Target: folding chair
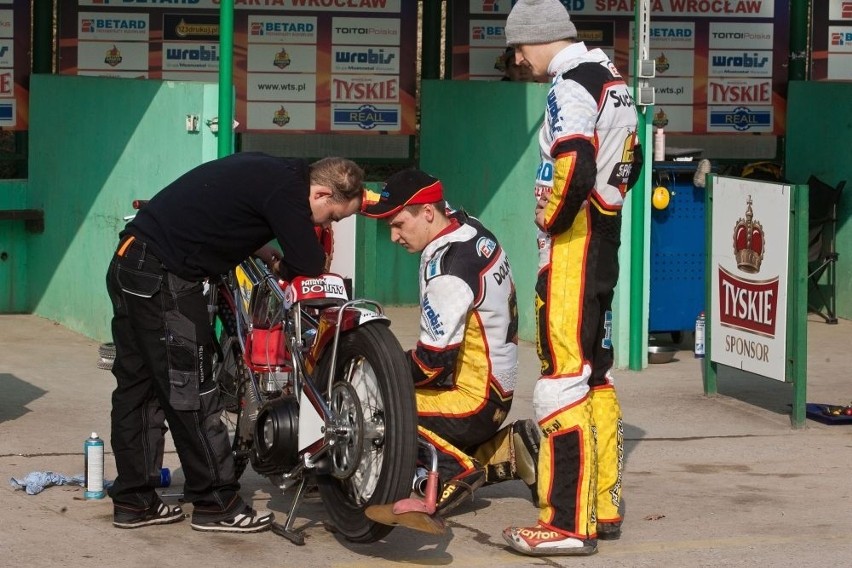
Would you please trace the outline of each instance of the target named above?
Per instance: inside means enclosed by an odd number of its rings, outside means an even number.
[[[809,303],[808,310],[820,316],[829,324],[836,324],[836,282],[835,265],[839,256],[835,248],[837,224],[837,212],[846,180],[840,181],[836,187],[831,186],[812,175],[808,178],[809,194],[809,246],[808,250],[809,284],[814,293],[810,297],[818,300],[819,304]],[[819,283],[825,274],[825,284]]]

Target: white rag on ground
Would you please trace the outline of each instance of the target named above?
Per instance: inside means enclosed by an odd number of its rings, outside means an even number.
[[[24,489],[28,495],[33,495],[38,494],[46,488],[55,485],[72,485],[85,486],[85,476],[81,474],[72,477],[50,471],[39,472],[39,470],[28,474],[22,479],[10,478],[10,484],[13,489]],[[104,480],[104,490],[108,489],[112,485],[112,481]]]

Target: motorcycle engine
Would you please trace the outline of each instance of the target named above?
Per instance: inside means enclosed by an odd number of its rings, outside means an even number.
[[[252,460],[254,469],[260,473],[265,474],[285,473],[298,463],[298,426],[299,408],[295,396],[290,395],[280,397],[267,402],[261,408],[257,416],[254,434],[254,449]]]

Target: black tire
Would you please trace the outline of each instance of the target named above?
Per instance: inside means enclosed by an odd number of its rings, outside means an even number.
[[[406,357],[397,339],[385,324],[377,322],[359,327],[341,336],[334,373],[335,381],[351,380],[361,409],[357,415],[361,417],[363,448],[356,472],[346,479],[339,479],[333,474],[317,476],[319,492],[333,526],[349,541],[366,543],[376,541],[387,535],[393,527],[373,522],[364,515],[364,510],[371,505],[390,503],[409,496],[414,475],[417,451],[417,417],[413,383]],[[328,351],[319,364],[318,383],[324,389],[332,354]],[[369,392],[363,391],[365,386],[377,387],[377,398],[371,397]],[[369,432],[383,431],[383,435],[370,438]],[[350,364],[358,370],[347,377]],[[367,428],[378,424],[384,428]]]
[[[246,376],[242,355],[237,337],[237,320],[230,303],[220,294],[217,299],[216,315],[221,325],[221,330],[217,339],[219,347],[214,366],[214,374],[226,408],[230,412],[237,412],[239,404],[237,395],[241,379]]]
[[[99,346],[98,352],[100,358],[105,359],[115,359],[116,353],[116,349],[114,343],[104,343]]]
[[[221,324],[221,330],[218,339],[221,357],[218,353],[213,365],[213,375],[217,383],[224,408],[223,421],[228,427],[231,437],[234,462],[235,477],[238,481],[245,471],[249,461],[250,439],[242,435],[240,429],[240,400],[248,380],[248,375],[237,338],[237,320],[230,303],[220,293],[217,298],[217,307],[216,314]]]

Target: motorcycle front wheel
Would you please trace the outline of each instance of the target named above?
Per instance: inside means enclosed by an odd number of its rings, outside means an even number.
[[[329,454],[330,474],[317,475],[318,489],[328,515],[336,529],[351,542],[375,542],[387,535],[393,527],[377,523],[364,516],[367,506],[394,502],[410,495],[416,465],[417,445],[417,417],[413,383],[407,359],[397,339],[385,324],[376,322],[359,327],[341,336],[335,364],[333,390],[329,404],[340,418],[340,437]],[[317,376],[319,386],[325,391],[331,363],[330,349],[321,359]]]

